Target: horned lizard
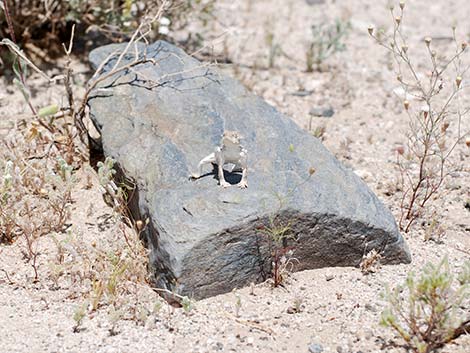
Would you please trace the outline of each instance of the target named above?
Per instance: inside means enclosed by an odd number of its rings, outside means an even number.
[[[230,163],[235,165],[232,171],[242,171],[242,176],[241,181],[236,185],[240,188],[248,188],[247,175],[247,151],[241,144],[241,137],[237,131],[225,131],[222,136],[220,147],[216,147],[214,152],[210,154],[199,162],[197,173],[194,173],[190,176],[194,179],[200,178],[202,174],[202,169],[204,165],[209,163],[216,164],[218,168],[219,185],[225,188],[231,185],[225,180],[223,170],[224,165]]]

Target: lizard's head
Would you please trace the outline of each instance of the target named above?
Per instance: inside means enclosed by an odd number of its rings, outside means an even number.
[[[240,141],[242,138],[242,136],[236,131],[225,131],[222,136],[222,143],[225,145],[229,144],[240,145]]]

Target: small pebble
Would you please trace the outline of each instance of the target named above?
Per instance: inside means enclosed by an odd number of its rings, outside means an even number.
[[[326,107],[315,107],[310,109],[309,114],[313,116],[320,117],[324,117],[329,118],[333,116],[334,115],[334,111],[332,107],[330,106]]]
[[[315,343],[311,344],[310,344],[308,348],[309,352],[310,353],[320,353],[324,351],[324,350],[321,344]]]

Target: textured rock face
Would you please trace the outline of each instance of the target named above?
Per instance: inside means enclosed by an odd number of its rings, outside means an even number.
[[[357,176],[345,168],[315,139],[262,100],[246,90],[241,84],[202,64],[179,49],[165,42],[160,41],[139,50],[155,60],[156,64],[148,63],[136,66],[101,83],[89,101],[91,117],[101,134],[104,153],[116,159],[124,173],[136,181],[140,217],[151,219],[147,231],[156,285],[196,298],[208,297],[269,277],[270,271],[272,243],[261,229],[275,219],[274,224],[289,224],[291,237],[286,244],[294,248],[294,257],[300,262],[296,270],[333,266],[357,266],[364,254],[375,248],[381,253],[385,263],[410,262],[410,255],[391,214]],[[196,181],[189,180],[190,173],[196,170],[198,162],[216,147],[224,130],[236,130],[244,136],[243,145],[248,151],[248,189],[220,188],[209,167],[206,176]],[[95,68],[112,52],[125,46],[111,45],[96,49],[90,55],[90,61]],[[226,173],[227,182],[236,183],[240,178],[240,174]],[[123,66],[135,59],[132,51],[122,62]],[[309,167],[314,167],[316,172],[309,177]],[[105,73],[114,63],[114,59],[105,68]]]

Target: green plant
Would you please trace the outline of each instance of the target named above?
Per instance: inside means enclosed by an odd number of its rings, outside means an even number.
[[[304,303],[305,298],[304,297],[297,294],[296,296],[295,294],[293,301],[293,305],[289,306],[287,309],[287,313],[292,314],[300,313],[303,311],[304,307],[303,303]]]
[[[275,39],[274,35],[272,32],[268,32],[265,39],[269,49],[268,58],[268,68],[272,68],[274,67],[276,58],[282,54],[283,52],[281,47],[277,42]]]
[[[3,169],[2,182],[0,192],[0,225],[1,233],[0,242],[12,243],[15,236],[15,221],[13,217],[14,213],[12,212],[8,212],[5,206],[8,205],[8,202],[11,196],[12,183],[13,179],[12,175],[13,171],[13,162],[7,159],[4,163]]]
[[[297,295],[294,298],[293,302],[294,306],[295,312],[300,313],[302,310],[303,309],[302,306],[305,300],[305,298],[301,296]]]
[[[117,310],[114,305],[110,305],[108,312],[108,320],[110,324],[109,333],[112,336],[116,336],[119,332],[117,329],[117,325],[122,318],[123,314],[121,310]]]
[[[322,22],[318,24],[312,25],[311,29],[312,31],[312,38],[306,53],[306,72],[312,72],[315,70],[321,70],[321,66],[324,61],[337,52],[345,50],[345,45],[343,42],[344,38],[351,27],[349,22],[344,22],[337,18],[334,23]]]
[[[99,161],[97,164],[98,172],[98,177],[100,190],[107,203],[113,205],[114,208],[119,207],[119,205],[123,203],[122,196],[122,189],[118,188],[114,181],[114,177],[117,171],[114,168],[115,160],[110,157],[106,157],[105,162]]]
[[[431,215],[430,217],[430,221],[426,225],[424,235],[424,240],[427,241],[432,240],[438,243],[442,243],[442,239],[445,234],[445,229],[442,223],[439,219],[438,213],[434,211]]]
[[[155,302],[151,312],[152,315],[156,315],[160,312],[162,307],[162,303],[160,301],[156,301],[158,302]]]
[[[313,136],[321,140],[324,140],[324,135],[326,131],[326,126],[322,125],[318,126],[311,132]]]
[[[238,317],[239,317],[241,308],[242,308],[242,303],[241,296],[239,294],[235,294],[236,299],[235,304],[235,316]]]
[[[82,323],[83,323],[83,320],[86,316],[87,309],[88,305],[88,301],[84,301],[81,305],[78,305],[75,309],[73,316],[73,320],[75,321],[75,324],[73,328],[73,332],[77,333],[80,332]]]
[[[462,118],[468,117],[469,107],[464,107],[463,92],[466,86],[462,84],[469,67],[463,64],[463,55],[467,50],[467,41],[459,43],[456,34],[456,27],[452,29],[453,44],[455,48],[452,54],[438,53],[432,44],[432,40],[429,36],[424,38],[424,51],[429,59],[427,67],[422,68],[421,64],[416,63],[412,53],[414,48],[409,47],[409,42],[403,31],[403,25],[405,2],[401,1],[397,12],[393,6],[389,7],[393,23],[393,32],[388,36],[383,30],[378,32],[372,26],[367,29],[374,40],[391,54],[395,64],[396,78],[404,92],[403,106],[409,118],[409,131],[406,136],[407,142],[405,147],[397,149],[397,164],[401,174],[400,186],[403,191],[401,205],[400,228],[406,232],[410,230],[413,223],[425,214],[427,204],[438,192],[451,171],[449,159],[455,148],[470,132],[462,132]]]
[[[272,270],[273,286],[277,287],[283,284],[289,273],[293,271],[294,265],[298,260],[293,257],[294,251],[294,247],[287,246],[287,241],[290,239],[295,239],[291,231],[291,225],[289,221],[284,220],[280,217],[272,216],[269,220],[269,224],[259,229],[269,238],[273,245],[271,250],[272,260]]]
[[[410,272],[404,285],[398,286],[392,290],[387,287],[385,294],[388,306],[382,313],[381,324],[394,330],[405,342],[407,347],[417,353],[428,353],[440,347],[453,340],[462,334],[470,330],[470,318],[469,314],[470,306],[470,261],[466,261],[463,270],[456,280],[450,271],[447,256],[438,265],[428,264],[424,267],[422,274],[418,277],[412,272]]]
[[[189,297],[185,296],[183,298],[182,296],[181,303],[182,307],[185,313],[188,314],[194,309],[195,305],[194,303]]]
[[[271,254],[272,258],[271,265],[271,269],[274,288],[283,284],[289,273],[293,271],[295,263],[299,261],[293,257],[294,251],[294,247],[288,246],[288,240],[294,239],[291,227],[291,220],[284,218],[281,214],[288,199],[292,197],[296,190],[310,180],[311,176],[316,172],[312,166],[308,171],[306,179],[298,183],[288,190],[286,194],[274,193],[279,205],[276,210],[269,215],[267,223],[258,227],[258,230],[269,239]],[[294,152],[295,148],[293,144],[288,147],[290,152]]]

